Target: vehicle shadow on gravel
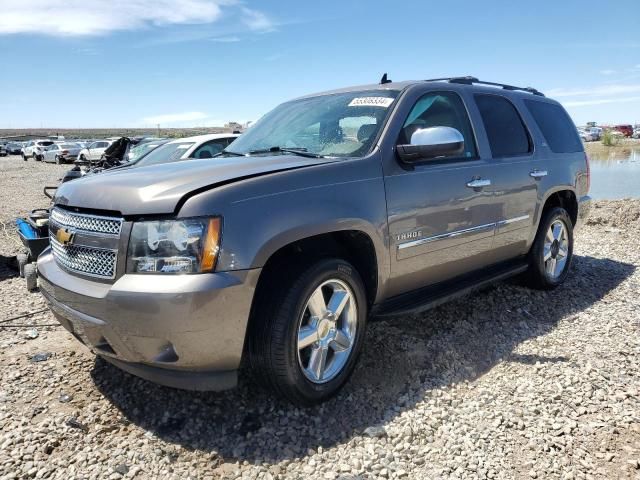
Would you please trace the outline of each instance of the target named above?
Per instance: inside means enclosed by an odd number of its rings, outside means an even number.
[[[6,279],[13,278],[19,276],[17,261],[15,256],[10,256],[0,255],[0,282]]]
[[[382,425],[422,400],[435,389],[464,381],[472,381],[503,360],[532,365],[538,362],[564,362],[571,358],[516,354],[512,351],[523,341],[549,333],[561,319],[571,319],[601,299],[633,273],[635,266],[607,259],[575,256],[571,274],[564,285],[552,292],[533,291],[512,283],[503,283],[421,314],[372,322],[369,326],[364,353],[352,378],[336,398],[319,407],[300,409],[275,398],[245,375],[237,389],[222,393],[200,393],[181,391],[155,385],[125,373],[98,358],[91,373],[96,386],[122,413],[125,419],[149,431],[164,441],[181,445],[188,450],[196,449],[211,453],[211,462],[234,459],[253,463],[264,461],[271,462],[304,456],[312,449],[331,447],[363,432],[368,427]],[[179,453],[166,446],[167,455],[174,459]],[[122,419],[113,418],[110,422],[121,425]]]

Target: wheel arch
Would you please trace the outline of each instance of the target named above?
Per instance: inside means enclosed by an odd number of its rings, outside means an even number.
[[[545,212],[554,207],[560,207],[565,209],[568,213],[574,227],[575,226],[578,218],[578,203],[575,191],[572,188],[562,187],[547,192],[542,206],[538,220],[538,226]]]
[[[276,272],[288,267],[300,265],[323,258],[338,257],[350,262],[358,271],[365,285],[369,305],[374,304],[379,293],[380,284],[384,282],[379,266],[385,251],[374,241],[375,236],[361,225],[351,225],[352,229],[344,224],[345,228],[329,230],[320,228],[310,231],[306,228],[306,235],[298,235],[294,232],[286,232],[274,238],[261,249],[256,256],[255,263],[263,265],[261,274],[258,280],[257,289],[272,280]]]

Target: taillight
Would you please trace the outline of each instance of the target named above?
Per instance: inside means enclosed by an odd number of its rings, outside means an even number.
[[[586,193],[588,193],[590,188],[590,166],[589,157],[587,153],[585,152],[586,171],[587,183]]]

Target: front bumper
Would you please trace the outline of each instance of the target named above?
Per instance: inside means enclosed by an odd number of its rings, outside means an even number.
[[[592,200],[590,196],[586,195],[578,198],[578,211],[576,225],[574,226],[574,230],[580,228],[584,223],[588,217],[591,209]]]
[[[170,276],[125,274],[112,284],[88,280],[70,274],[58,267],[49,248],[37,259],[41,291],[59,322],[79,340],[94,352],[124,370],[163,385],[192,390],[221,390],[235,386],[242,353],[251,304],[260,269],[222,273]]]

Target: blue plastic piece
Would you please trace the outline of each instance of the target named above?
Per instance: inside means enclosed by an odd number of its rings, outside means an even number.
[[[17,227],[22,234],[23,234],[25,238],[30,239],[34,239],[38,238],[38,233],[29,223],[22,219],[17,219],[16,222]]]

